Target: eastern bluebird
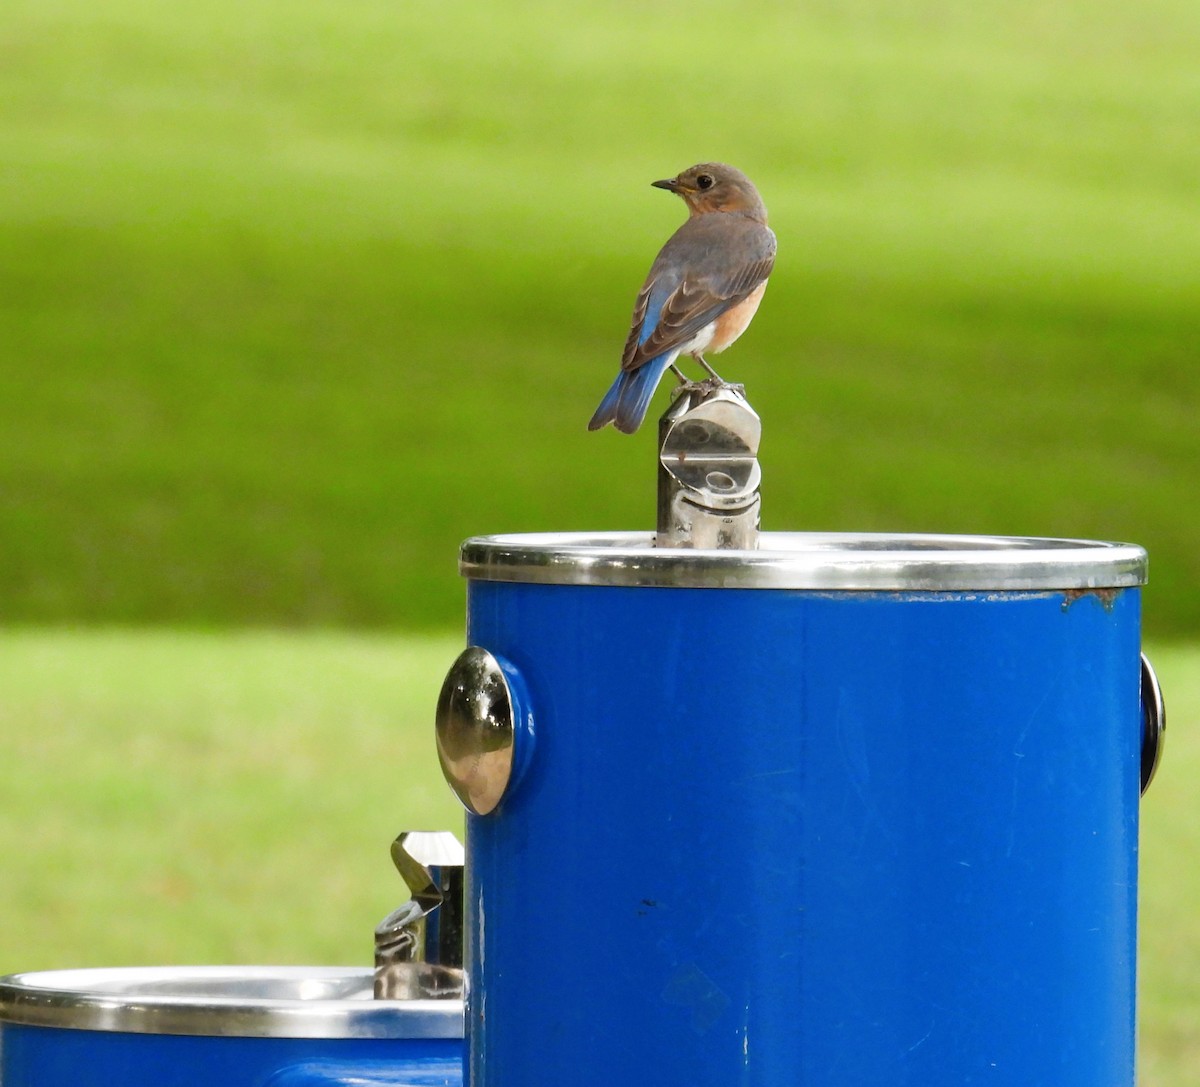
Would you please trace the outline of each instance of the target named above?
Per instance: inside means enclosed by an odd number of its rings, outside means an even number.
[[[703,352],[721,352],[745,331],[760,303],[776,255],[776,237],[766,224],[767,211],[753,183],[739,170],[721,163],[703,163],[652,185],[679,194],[688,206],[689,218],[661,249],[637,298],[619,374],[587,426],[592,431],[612,422],[622,432],[633,433],[643,420],[656,387],[669,366],[685,381],[674,362],[681,353],[694,357],[714,379],[719,377],[703,358]]]

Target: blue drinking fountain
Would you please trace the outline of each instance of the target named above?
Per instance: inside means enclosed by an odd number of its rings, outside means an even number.
[[[1157,762],[1163,719],[1157,683],[1140,651],[1140,607],[1148,560],[1139,546],[1081,540],[938,535],[758,532],[758,419],[735,390],[708,385],[685,387],[660,425],[658,532],[491,535],[464,543],[469,646],[450,669],[437,709],[437,749],[448,781],[466,807],[467,1040],[469,1087],[660,1085],[730,1087],[1132,1087],[1134,1080],[1138,799]]]
[[[759,532],[759,421],[738,388],[710,382],[682,387],[659,427],[657,532],[481,536],[463,544],[469,645],[451,666],[436,708],[436,741],[443,772],[467,810],[466,851],[448,834],[401,835],[392,855],[412,897],[375,930],[375,968],[202,968],[55,971],[0,978],[0,1087],[637,1087],[1134,1087],[1138,800],[1157,767],[1164,725],[1161,691],[1141,651],[1140,606],[1148,559],[1139,546],[1083,540],[940,535]]]
[[[462,846],[447,833],[404,833],[392,845],[392,855],[413,896],[376,928],[376,967],[157,967],[44,971],[0,977],[0,1087],[457,1087],[462,1083],[463,1017],[461,957]]]

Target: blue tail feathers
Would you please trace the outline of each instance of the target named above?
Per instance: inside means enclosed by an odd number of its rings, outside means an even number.
[[[674,357],[674,353],[667,352],[650,360],[635,370],[621,372],[608,391],[588,424],[588,430],[596,430],[611,422],[623,433],[632,433],[638,429],[645,416],[654,393],[664,373]]]

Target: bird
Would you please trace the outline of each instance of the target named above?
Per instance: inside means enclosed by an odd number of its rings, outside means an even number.
[[[690,216],[660,250],[637,297],[619,374],[587,425],[594,431],[612,422],[619,431],[633,434],[643,421],[656,388],[669,367],[683,383],[688,380],[674,363],[681,354],[693,357],[715,381],[722,381],[703,355],[723,351],[745,331],[758,308],[775,261],[777,239],[767,224],[767,210],[755,186],[742,171],[721,162],[696,164],[672,178],[651,182],[652,186],[677,194],[685,201]]]

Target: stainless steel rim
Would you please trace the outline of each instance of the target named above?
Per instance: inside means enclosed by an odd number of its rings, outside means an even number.
[[[61,970],[18,974],[0,978],[0,1023],[153,1034],[292,1038],[453,1039],[463,1037],[463,1002],[456,999],[391,1001],[372,999],[373,971],[365,968],[313,967],[149,967],[133,968]]]
[[[956,535],[821,533],[762,533],[757,550],[655,549],[653,533],[606,533],[536,533],[469,538],[461,548],[460,569],[466,578],[488,581],[583,585],[908,592],[967,591],[1060,591],[1127,588],[1147,582],[1147,553],[1137,545],[1084,540]]]

